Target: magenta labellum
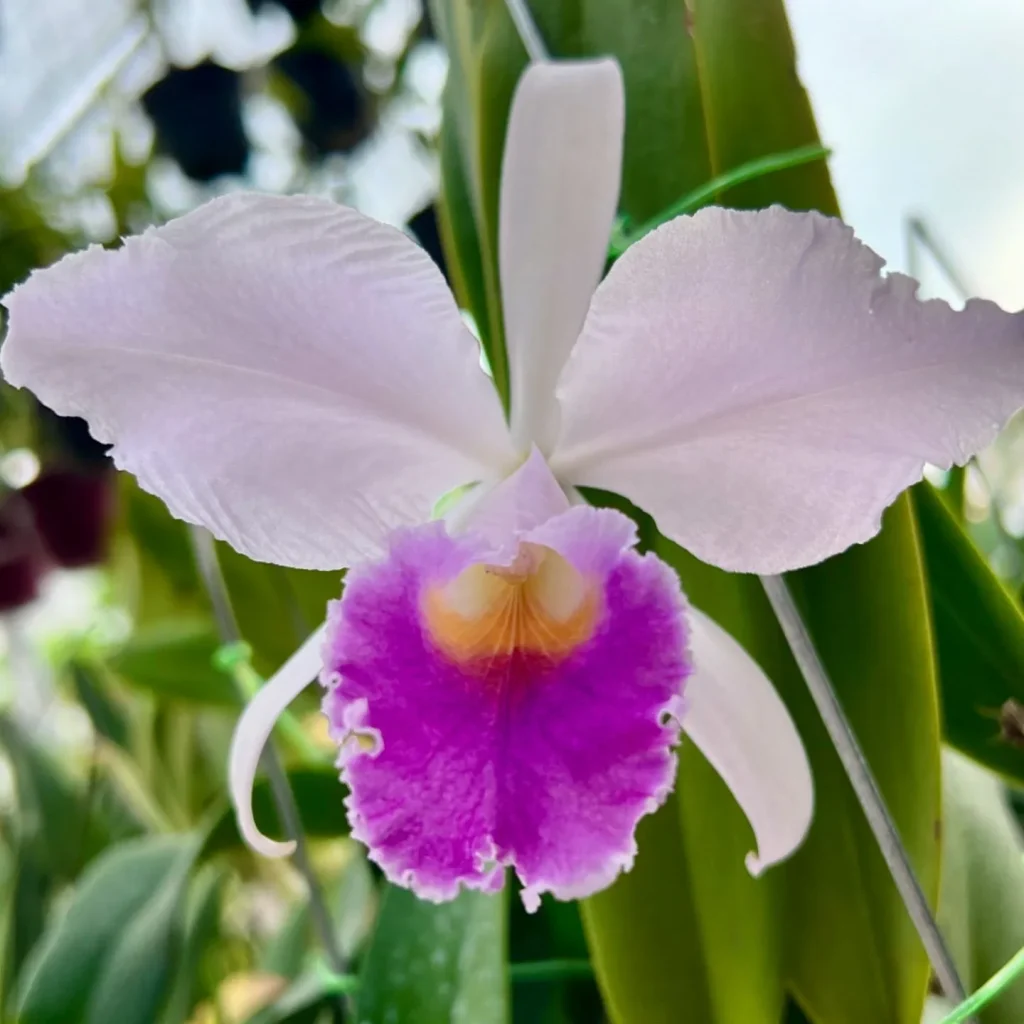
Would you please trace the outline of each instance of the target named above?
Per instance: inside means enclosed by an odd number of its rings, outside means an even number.
[[[681,694],[690,669],[678,580],[660,560],[633,552],[634,527],[618,512],[577,507],[520,536],[518,550],[507,564],[492,564],[493,547],[476,534],[451,537],[440,522],[397,532],[385,560],[351,571],[344,598],[331,608],[324,654],[325,710],[339,744],[353,835],[365,842],[388,877],[429,899],[449,899],[463,886],[487,890],[502,886],[505,866],[513,866],[524,884],[523,901],[532,911],[543,892],[574,899],[601,889],[634,860],[636,822],[662,802],[673,784]]]

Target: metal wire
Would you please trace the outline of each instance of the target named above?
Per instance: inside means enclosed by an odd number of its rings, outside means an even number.
[[[965,992],[953,960],[912,866],[897,829],[808,631],[784,580],[777,576],[760,577],[762,584],[831,740],[838,754],[902,900],[924,946],[943,994],[956,1003],[964,1001]]]

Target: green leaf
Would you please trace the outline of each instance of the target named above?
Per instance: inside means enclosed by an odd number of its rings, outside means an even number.
[[[635,866],[610,888],[582,902],[581,906],[594,962],[610,1016],[614,1021],[669,1024],[682,1018],[713,1022],[699,925],[691,887],[676,794],[672,795],[661,810],[641,822],[637,834],[639,854]]]
[[[261,951],[258,962],[261,973],[271,974],[290,979],[296,978],[305,964],[309,950],[312,924],[311,908],[308,900],[302,900],[295,903],[281,927],[270,939]]]
[[[514,1024],[586,1024],[603,1019],[601,998],[586,944],[579,904],[545,898],[536,912],[528,913],[513,892],[509,905],[509,974],[513,990],[512,1008]]]
[[[226,544],[217,543],[217,553],[242,637],[253,649],[253,665],[261,675],[267,676],[277,670],[306,638],[325,620],[327,602],[341,597],[342,571],[320,572],[291,569],[254,561],[236,552]]]
[[[506,1024],[509,1018],[508,989],[505,959],[505,893],[490,895],[465,890],[452,902],[435,905],[422,900],[406,890],[390,886],[385,889],[374,936],[361,971],[357,1019],[362,1024],[390,1024],[395,1021],[414,1021],[418,1024]]]
[[[27,956],[44,931],[54,886],[52,878],[40,870],[33,858],[24,855],[19,848],[10,850],[5,883],[3,925],[3,957],[0,1018],[7,1020],[13,1008],[17,980]]]
[[[53,924],[26,969],[18,1005],[19,1024],[153,1024],[173,981],[172,969],[177,953],[181,907],[188,875],[199,843],[194,835],[131,840],[101,856],[82,877],[64,917]]]
[[[881,536],[820,566],[789,578],[843,705],[881,789],[926,894],[933,903],[937,895],[939,859],[939,722],[929,617],[910,501],[904,496],[887,512]],[[809,749],[817,793],[815,822],[805,846],[784,868],[790,890],[790,969],[795,993],[814,1022],[881,1020],[918,1024],[929,972],[926,957],[816,712],[811,708],[803,682],[789,675],[778,681]]]
[[[108,686],[94,666],[76,659],[68,665],[76,697],[87,713],[97,733],[110,742],[127,749],[129,737],[129,724],[127,710],[121,701],[110,694]]]
[[[161,500],[141,490],[133,477],[122,472],[118,477],[122,522],[114,544],[114,579],[120,590],[120,598],[132,611],[136,622],[145,625],[183,614],[194,615],[208,614],[210,609],[197,572],[186,524],[173,518]]]
[[[261,1010],[248,1020],[246,1024],[317,1024],[321,1019],[321,1011],[327,1006],[336,1005],[342,996],[353,989],[355,978],[333,976],[323,971],[312,971],[298,978],[272,1005]]]
[[[1024,782],[1024,747],[1000,739],[1000,708],[1011,699],[1024,706],[1024,614],[931,485],[923,482],[914,489],[913,498],[928,577],[938,659],[945,738],[960,750],[995,770]]]
[[[945,851],[939,918],[966,987],[972,992],[1005,964],[1024,944],[1024,835],[1011,814],[1002,785],[997,778],[953,751],[947,751],[944,760]],[[980,1015],[981,1024],[1017,1024],[1024,1019],[1024,976],[1005,989]]]
[[[213,665],[213,657],[221,643],[210,623],[194,619],[165,622],[140,629],[107,663],[127,683],[166,699],[237,708],[238,702],[231,680]]]
[[[794,48],[782,0],[688,0],[694,49],[700,83],[711,172],[707,177],[717,176],[757,158],[819,142],[810,102],[797,74]],[[833,215],[839,210],[825,163],[813,163],[739,185],[720,197],[725,206],[755,209],[778,203],[793,209],[816,209]]]
[[[305,833],[309,836],[329,838],[347,835],[349,830],[344,804],[345,790],[333,765],[322,768],[297,769],[288,773],[288,780],[299,811]],[[204,857],[223,852],[240,852],[247,849],[237,829],[233,808],[226,808],[210,833],[204,848]],[[285,839],[277,814],[270,785],[267,779],[261,777],[254,786],[252,800],[254,817],[258,827],[268,836]]]
[[[86,811],[85,795],[80,785],[8,715],[0,714],[0,741],[10,758],[14,773],[19,811],[17,829],[23,854],[33,858],[41,870],[58,878],[71,879],[102,839],[90,833],[90,824]]]
[[[477,324],[486,328],[488,321],[487,293],[479,241],[461,154],[454,129],[442,129],[439,144],[439,155],[441,166],[441,192],[438,205],[438,216],[444,250],[450,255],[448,264],[454,291],[461,307],[469,311]],[[454,91],[447,87],[444,96],[444,124],[451,126],[454,122],[453,101]]]
[[[220,936],[220,921],[221,905],[228,875],[223,869],[209,865],[202,869],[192,886],[189,894],[184,931],[183,951],[176,971],[172,990],[159,1024],[185,1024],[197,1002],[209,993],[202,976],[204,958]]]

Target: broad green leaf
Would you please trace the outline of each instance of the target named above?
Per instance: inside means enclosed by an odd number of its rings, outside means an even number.
[[[323,768],[296,769],[288,773],[288,780],[300,814],[306,835],[327,838],[347,835],[349,830],[344,804],[346,792],[334,767],[329,765]],[[269,836],[281,839],[285,838],[280,825],[269,782],[261,777],[254,786],[252,801],[255,820],[259,829]],[[226,852],[236,852],[246,849],[237,828],[233,809],[227,808],[214,826],[204,847],[204,855]]]
[[[1000,710],[1009,699],[1024,705],[1024,613],[961,527],[942,498],[927,482],[915,487],[913,498],[929,584],[938,660],[945,738],[954,746],[989,767],[1024,782],[1024,747],[1000,739]]]
[[[464,891],[452,902],[435,905],[419,899],[408,890],[389,886],[384,893],[375,932],[361,971],[357,1003],[359,1024],[389,1024],[400,1021],[414,1021],[418,1024],[506,1024],[509,1016],[505,947],[506,893],[488,894]]]
[[[198,846],[197,838],[178,839],[178,850],[167,871],[121,933],[113,939],[108,956],[100,968],[89,1001],[84,1024],[105,1024],[116,1019],[121,1024],[151,1024],[173,989],[176,971],[181,958],[183,904],[187,890],[188,877]]]
[[[63,918],[53,922],[25,970],[17,1013],[21,1024],[153,1024],[170,987],[177,950],[181,907],[187,878],[199,843],[193,835],[131,840],[101,856],[82,877]]]
[[[945,812],[945,847],[939,917],[966,987],[971,992],[985,982],[1024,945],[1024,835],[1010,811],[999,779],[954,751],[947,751],[944,757],[943,801]],[[981,1024],[1017,1024],[1024,1019],[1024,978],[1017,979],[980,1014]]]
[[[238,700],[230,678],[214,666],[213,657],[221,643],[211,624],[203,620],[192,619],[167,621],[140,629],[107,663],[127,683],[165,699],[237,708]]]

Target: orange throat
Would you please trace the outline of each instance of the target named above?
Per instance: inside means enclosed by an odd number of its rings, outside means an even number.
[[[537,655],[560,661],[594,634],[600,611],[599,588],[551,548],[524,542],[512,564],[504,567],[479,564],[468,567],[449,583],[427,589],[422,597],[422,610],[429,635],[447,656],[458,663],[488,662],[518,653]]]

